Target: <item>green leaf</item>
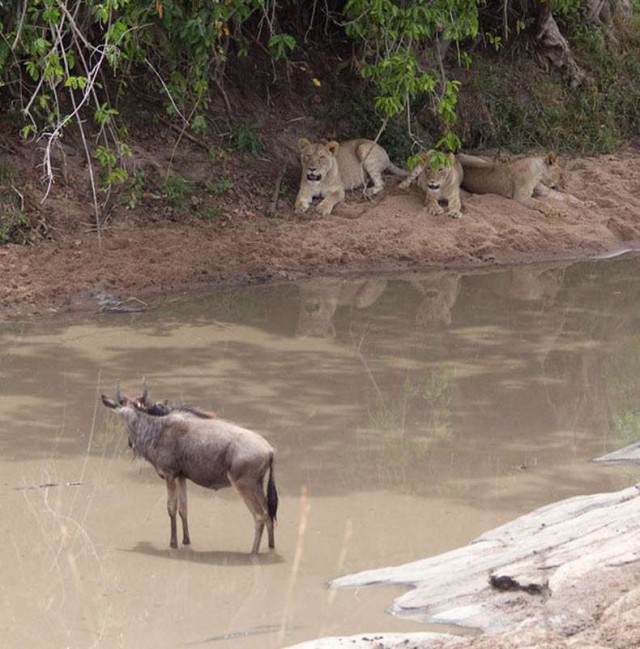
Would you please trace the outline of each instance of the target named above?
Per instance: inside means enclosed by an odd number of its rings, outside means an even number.
[[[294,50],[296,46],[296,41],[294,37],[285,33],[272,35],[268,43],[272,56],[276,61],[288,57],[288,54]]]

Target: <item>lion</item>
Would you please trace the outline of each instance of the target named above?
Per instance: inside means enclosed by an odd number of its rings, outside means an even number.
[[[463,168],[462,188],[472,193],[481,194],[491,193],[515,200],[527,207],[538,211],[548,216],[557,213],[554,209],[533,197],[535,195],[576,204],[585,205],[582,201],[568,194],[553,190],[564,185],[564,176],[555,153],[551,152],[544,156],[526,157],[509,162],[491,162],[479,157],[459,153],[457,157]]]
[[[449,164],[435,171],[428,164],[424,165],[416,180],[416,184],[424,193],[424,203],[429,214],[437,215],[445,213],[453,218],[462,218],[460,188],[463,178],[463,169],[453,153],[448,153]],[[446,210],[442,207],[442,203],[447,205]]]
[[[363,139],[350,140],[342,143],[331,141],[324,143],[311,143],[307,138],[301,138],[298,143],[301,156],[302,171],[300,188],[295,201],[295,213],[304,213],[309,209],[315,196],[324,198],[315,209],[323,216],[329,215],[336,204],[344,200],[346,190],[366,186],[368,177],[374,185],[365,189],[366,196],[374,196],[384,188],[382,173],[388,171],[400,176],[408,176],[407,172],[393,164],[384,148],[371,140]]]

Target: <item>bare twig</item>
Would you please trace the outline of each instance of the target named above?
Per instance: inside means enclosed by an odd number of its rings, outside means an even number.
[[[24,212],[24,197],[22,193],[12,184],[11,185],[11,189],[18,195],[20,202],[20,212]]]
[[[200,140],[187,131],[186,130],[186,126],[182,128],[172,123],[168,120],[160,116],[158,119],[167,126],[176,132],[182,137],[183,136],[196,145],[201,148],[205,151],[209,152],[210,146],[206,143]]]
[[[222,83],[217,74],[213,75],[214,82],[218,88],[222,97],[229,124],[231,123],[233,111],[230,101]]]
[[[21,36],[27,9],[28,2],[27,0],[23,0],[22,7],[22,11],[16,28],[16,32],[14,40],[11,46],[11,50],[14,51],[16,48]]]
[[[181,119],[187,124],[189,123],[187,118],[181,112],[175,102],[166,84],[159,73],[155,68],[148,58],[145,58],[145,62],[147,65],[156,76],[160,82],[172,105],[174,109]]]
[[[417,165],[410,174],[410,175],[403,180],[398,186],[400,189],[405,190],[407,189],[415,182],[426,166],[428,164],[425,162]]]
[[[277,203],[278,201],[283,177],[286,172],[286,164],[283,169],[279,172],[276,179],[273,193],[266,213],[269,218],[275,216],[277,209]]]

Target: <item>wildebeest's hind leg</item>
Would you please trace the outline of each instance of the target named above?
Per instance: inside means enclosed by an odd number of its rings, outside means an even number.
[[[176,518],[178,498],[178,486],[177,479],[173,477],[166,477],[167,493],[167,505],[168,513],[170,517],[171,529],[170,547],[177,548],[177,539]]]
[[[263,480],[259,480],[256,485],[256,498],[262,509],[266,524],[268,536],[268,548],[275,548],[274,535],[274,520],[269,516],[268,511],[267,499],[264,490]]]
[[[251,554],[258,554],[261,540],[265,525],[268,518],[266,507],[263,507],[257,495],[260,484],[256,484],[255,477],[241,477],[236,480],[229,474],[229,479],[240,495],[253,516],[255,527],[255,533],[254,542],[252,547]]]
[[[178,510],[182,521],[183,535],[183,545],[190,545],[190,539],[187,516],[187,484],[186,479],[183,475],[178,478]]]

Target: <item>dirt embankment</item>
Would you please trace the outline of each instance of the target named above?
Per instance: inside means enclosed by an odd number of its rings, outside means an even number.
[[[79,154],[68,148],[65,158],[66,175],[43,204],[39,203],[41,189],[36,185],[24,199],[45,235],[30,246],[6,245],[0,248],[0,319],[64,309],[95,310],[104,306],[104,292],[123,300],[132,297],[143,300],[194,287],[229,281],[265,281],[317,274],[338,274],[442,268],[473,268],[492,264],[523,263],[600,255],[640,246],[640,150],[580,160],[563,161],[567,171],[566,191],[588,203],[586,208],[558,203],[559,216],[547,217],[509,200],[491,195],[463,195],[463,218],[458,220],[426,214],[418,190],[400,191],[396,177],[388,178],[386,190],[371,202],[355,191],[329,217],[295,216],[292,206],[297,188],[298,165],[293,145],[298,134],[284,128],[279,136],[281,145],[250,165],[234,157],[213,171],[205,150],[185,147],[172,160],[173,169],[183,171],[191,190],[181,206],[168,208],[160,189],[170,147],[160,139],[133,149],[137,168],[143,171],[148,182],[133,210],[115,200],[99,235],[95,230],[88,190]],[[287,164],[275,217],[265,216],[282,161]],[[26,174],[35,154],[21,150],[15,156]],[[211,187],[221,187],[221,181],[233,186],[212,199]],[[214,199],[214,208],[204,209]]]

